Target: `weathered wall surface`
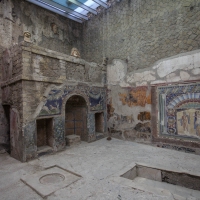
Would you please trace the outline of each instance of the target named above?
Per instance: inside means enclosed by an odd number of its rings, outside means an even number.
[[[17,83],[23,79],[22,86],[23,90],[19,91],[19,93],[23,99],[23,106],[19,109],[23,108],[25,122],[30,120],[34,118],[33,114],[34,114],[39,103],[45,99],[45,91],[49,92],[52,87],[56,85],[60,85],[65,83],[68,81],[76,85],[80,83],[84,83],[87,85],[102,87],[105,83],[105,75],[106,71],[105,66],[87,62],[85,60],[54,51],[37,46],[31,43],[22,42],[18,45],[15,45],[11,48],[4,51],[3,55],[2,64],[3,62],[2,71],[2,95],[3,93],[2,100],[3,104],[9,104],[15,105],[15,99],[12,98],[13,89]]]
[[[116,4],[105,12],[85,23],[83,31],[84,39],[84,57],[86,60],[93,61],[98,63],[102,61],[103,56],[108,57],[110,62],[114,59],[121,59],[128,62],[128,70],[144,68],[149,67],[159,60],[165,58],[193,50],[199,49],[200,45],[200,11],[200,2],[196,0],[175,0],[177,1],[169,0],[122,0],[121,2]]]
[[[1,1],[0,6],[0,33],[1,31],[0,38],[0,58],[1,58],[3,51],[11,45],[12,35],[12,21],[8,20],[11,16],[12,7],[11,2],[7,2],[7,1],[3,4]],[[8,126],[8,122],[6,118],[5,111],[1,103],[2,103],[1,98],[2,100],[2,93],[0,88],[0,144],[8,144],[9,142],[8,130],[9,132]],[[2,79],[2,70],[0,70],[0,83]],[[0,60],[0,69],[2,69],[2,63]]]
[[[0,58],[3,51],[13,45],[19,43],[23,40],[23,35],[24,31],[29,31],[32,36],[32,41],[36,44],[43,47],[63,53],[70,54],[72,47],[76,47],[81,51],[81,42],[80,44],[82,28],[80,24],[48,11],[28,2],[19,0],[5,0],[0,2]]]
[[[28,2],[19,0],[5,0],[0,2],[0,18],[1,48],[10,47],[11,44],[15,44],[23,41],[23,35],[24,31],[29,31],[32,36],[32,41],[36,44],[43,47],[68,54],[70,54],[72,47],[76,47],[80,50],[81,46],[80,42],[81,34],[82,29],[80,24],[58,15],[51,12]]]
[[[32,40],[34,43],[46,48],[60,52],[65,53],[69,55],[71,51],[72,47],[77,47],[81,52],[81,42],[80,44],[82,28],[80,24],[70,20],[58,15],[54,14],[47,10],[41,8],[33,4],[29,3],[25,1],[17,0],[4,0],[0,2],[0,59],[4,50],[16,44],[20,43],[23,39],[23,35],[24,31],[29,31],[32,36]],[[8,123],[5,116],[4,110],[1,104],[1,90],[0,93],[0,143],[7,143],[7,133],[8,129],[7,124]],[[12,71],[16,75],[20,73],[19,68],[15,68],[17,69]],[[0,83],[3,75],[1,69],[0,71]],[[14,61],[20,63],[19,58]],[[9,77],[9,72],[7,71],[5,73]],[[13,63],[5,62],[9,65]],[[2,70],[2,68],[0,62],[0,66]]]
[[[10,105],[10,135],[11,155],[18,160],[25,161],[37,157],[37,145],[36,141],[37,137],[36,124],[37,119],[54,118],[52,134],[54,139],[51,147],[55,151],[62,150],[65,146],[65,106],[68,99],[74,95],[82,95],[87,103],[87,132],[87,141],[90,142],[100,138],[100,135],[96,138],[95,123],[91,123],[91,115],[94,120],[95,113],[103,113],[103,129],[101,137],[103,137],[106,130],[106,120],[107,116],[106,109],[106,89],[105,84],[106,66],[88,62],[82,59],[71,56],[35,45],[31,43],[23,41],[18,44],[11,47],[3,52],[2,63],[2,81],[1,85],[2,93],[2,105]]]
[[[113,60],[112,64],[108,65],[107,69],[108,87],[109,91],[108,98],[108,113],[110,130],[116,137],[145,142],[149,142],[153,140],[161,142],[179,144],[185,146],[198,147],[197,142],[199,145],[199,134],[196,130],[198,126],[197,117],[200,107],[199,100],[199,86],[196,82],[199,80],[200,60],[200,51],[198,50],[181,54],[158,61],[151,67],[144,69],[133,70],[131,73],[127,71],[128,66],[124,61],[117,59]],[[165,85],[167,89],[161,94],[171,94],[170,98],[166,97],[170,106],[172,100],[179,102],[182,107],[173,106],[173,111],[174,115],[171,115],[165,119],[166,114],[164,114],[169,108],[162,107],[163,102],[159,102],[158,97],[158,92],[156,88]],[[181,116],[186,112],[188,112],[187,117],[190,118],[190,128],[193,132],[189,134],[187,129],[184,133],[181,123]],[[162,120],[166,123],[162,125],[169,131],[165,133],[165,139],[163,139],[162,131],[157,128],[158,124],[163,122]],[[171,132],[177,127],[173,126],[176,122],[179,125],[180,133]],[[159,111],[165,117],[159,119],[158,115]],[[177,87],[176,84],[181,84],[182,82],[186,85],[184,86]],[[192,144],[189,140],[193,140]],[[180,143],[181,140],[185,142]],[[196,123],[193,128],[194,122]]]

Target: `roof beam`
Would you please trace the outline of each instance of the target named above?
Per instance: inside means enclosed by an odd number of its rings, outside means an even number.
[[[82,3],[78,2],[80,1],[74,0],[67,0],[70,2],[84,9],[85,10],[86,10],[96,15],[97,15],[97,12],[93,9],[87,6]]]
[[[104,8],[108,8],[108,5],[104,2],[100,0],[91,0],[98,4],[104,7]]]
[[[44,8],[58,14],[70,19],[71,19],[77,22],[81,23],[83,22],[82,20],[75,17],[59,10],[55,8],[50,6],[50,5],[45,4],[40,1],[34,0],[25,0],[27,1],[34,4]]]

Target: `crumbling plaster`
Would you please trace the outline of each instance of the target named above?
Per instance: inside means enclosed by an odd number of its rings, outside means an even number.
[[[147,120],[141,121],[139,115],[142,112],[150,112],[152,115],[151,109],[152,107],[150,98],[157,98],[154,96],[148,96],[152,92],[151,90],[152,86],[166,84],[178,84],[188,82],[194,82],[199,80],[200,60],[200,51],[196,50],[188,53],[179,54],[179,55],[160,60],[150,67],[143,69],[134,70],[131,72],[127,72],[127,63],[121,60],[117,59],[113,60],[112,64],[109,64],[107,68],[107,77],[108,87],[109,91],[108,96],[109,101],[108,104],[111,108],[112,111],[109,116],[109,121],[108,125],[116,131],[120,131],[122,135],[121,136],[126,139],[125,134],[126,131],[131,131],[134,136],[137,132],[138,123],[144,125],[152,120]],[[146,95],[140,92],[145,89],[146,91]],[[146,97],[147,99],[144,103],[142,102]],[[128,120],[131,116],[132,120]]]
[[[106,121],[107,117],[106,108],[105,66],[94,63],[90,63],[80,58],[76,58],[72,56],[41,47],[31,43],[24,41],[4,51],[2,62],[2,68],[3,74],[1,86],[2,90],[2,105],[10,105],[11,121],[10,127],[11,129],[11,155],[18,160],[25,161],[37,157],[37,119],[51,118],[53,126],[52,129],[53,136],[52,151],[56,151],[64,149],[66,145],[65,140],[65,107],[67,99],[74,95],[79,95],[83,97],[87,103],[87,136],[86,140],[90,142],[103,137],[106,130]],[[96,136],[95,123],[95,113],[103,112],[103,131],[100,135]]]
[[[81,56],[90,61],[101,62],[103,57],[107,56],[111,62],[107,69],[108,79],[107,78],[109,105],[112,111],[109,115],[109,126],[114,129],[122,131],[125,138],[126,130],[132,130],[136,128],[138,124],[142,124],[145,131],[149,129],[150,119],[141,120],[138,116],[143,112],[151,113],[151,103],[149,100],[151,97],[151,86],[159,84],[168,84],[186,82],[194,82],[200,78],[200,50],[192,51],[199,48],[199,4],[196,0],[180,1],[150,1],[146,2],[138,1],[132,2],[124,1],[115,3],[115,7],[111,7],[107,11],[103,11],[99,16],[88,21],[83,26],[29,3],[25,1],[13,0],[7,0],[0,3],[0,51],[0,57],[5,49],[18,44],[23,40],[23,35],[24,31],[29,31],[32,36],[33,48],[27,46],[24,50],[22,57],[11,53],[11,57],[15,57],[12,63],[6,61],[6,64],[15,66],[12,72],[5,75],[16,79],[9,82],[4,82],[4,86],[8,85],[20,80],[19,75],[22,69],[22,76],[23,82],[18,82],[9,92],[9,87],[4,88],[3,95],[0,99],[0,104],[2,98],[5,103],[13,102],[13,109],[19,109],[19,114],[20,126],[25,126],[28,130],[35,125],[26,126],[29,122],[33,123],[34,117],[39,116],[35,110],[39,111],[44,103],[51,88],[57,87],[67,80],[69,80],[76,84],[80,81],[89,85],[95,82],[92,86],[100,86],[104,85],[106,78],[106,74],[104,70],[104,66],[71,57],[65,56],[65,54],[70,54],[71,48],[75,46],[80,50]],[[0,142],[7,143],[8,141],[7,135],[8,125],[2,105],[0,105]],[[94,116],[89,114],[90,122],[94,121]],[[143,100],[142,97],[146,100],[140,104],[136,102]],[[4,101],[9,99],[9,93],[13,94],[9,101]],[[2,73],[0,70],[0,81],[2,82]],[[17,65],[21,62],[23,63],[23,67]],[[140,90],[146,91],[141,95]],[[37,45],[44,47],[49,49],[37,47]],[[54,51],[61,52],[55,55]],[[59,124],[62,119],[57,119]],[[31,98],[35,93],[35,99]],[[173,57],[168,56],[179,54]],[[23,110],[20,108],[23,103]]]
[[[73,47],[77,47],[81,53],[81,36],[82,28],[80,24],[70,20],[37,6],[26,1],[16,0],[4,0],[0,2],[0,58],[2,57],[2,53],[7,49],[23,41],[23,35],[25,31],[29,31],[32,37],[31,40],[34,44],[69,55]],[[8,123],[6,119],[5,112],[1,104],[2,100],[1,96],[2,92],[0,90],[0,111],[1,115],[0,126],[0,143],[3,143],[7,144],[9,139],[7,137],[8,133]],[[2,70],[0,70],[0,82],[2,82]],[[24,62],[27,59],[28,55],[24,55]],[[0,63],[0,68],[2,68],[2,63]],[[20,71],[16,71],[17,74]]]
[[[82,29],[80,24],[65,18],[35,5],[25,1],[15,0],[6,0],[0,2],[0,42],[1,40],[0,49],[0,56],[5,49],[10,47],[23,41],[23,35],[25,31],[29,31],[32,37],[31,39],[34,44],[51,49],[56,51],[65,53],[69,55],[71,51],[72,47],[76,46],[81,51],[81,46],[80,42]]]
[[[186,53],[179,54],[175,56],[163,59],[156,62],[153,66],[143,69],[134,70],[131,72],[127,72],[127,65],[125,62],[118,59],[115,59],[111,65],[108,65],[108,85],[119,85],[122,87],[146,86],[154,85],[155,84],[168,83],[188,81],[194,81],[200,78],[199,74],[200,70],[200,50],[197,50]]]

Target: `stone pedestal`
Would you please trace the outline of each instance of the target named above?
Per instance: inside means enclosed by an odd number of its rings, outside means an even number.
[[[66,145],[71,146],[73,146],[81,143],[81,140],[79,135],[70,135],[66,136]]]

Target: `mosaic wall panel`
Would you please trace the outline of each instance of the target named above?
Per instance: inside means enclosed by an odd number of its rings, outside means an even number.
[[[158,88],[159,108],[159,116],[160,130],[161,134],[172,136],[176,136],[193,138],[200,139],[200,83],[196,84],[178,85],[172,86],[160,87]]]
[[[89,113],[91,114],[88,114],[87,124],[88,132],[88,138],[89,136],[88,141],[92,141],[96,139],[95,130],[95,117],[93,113]]]
[[[88,127],[88,133],[91,134],[95,134],[95,118],[93,113],[89,113],[88,116],[88,121],[87,119],[88,123],[87,125]]]
[[[105,88],[101,88],[85,86],[65,86],[64,88],[60,89],[52,89],[49,94],[45,103],[42,108],[41,112],[40,112],[39,116],[57,115],[61,114],[61,109],[64,98],[72,93],[76,93],[76,91],[79,91],[88,97],[90,105],[90,110],[93,111],[103,110],[105,109],[106,97],[106,90]]]
[[[58,118],[54,118],[54,138],[55,140],[54,149],[58,150],[63,148],[65,145],[65,129],[64,131],[65,125],[65,119],[62,117],[56,117]]]

